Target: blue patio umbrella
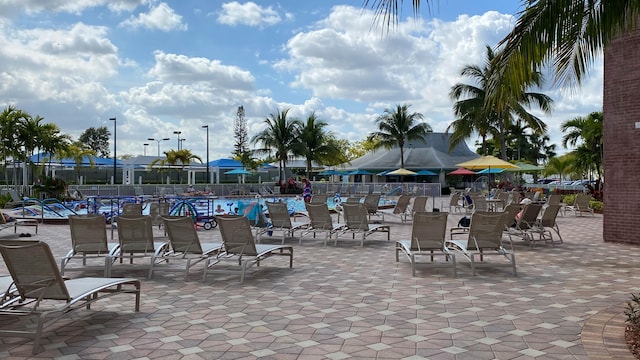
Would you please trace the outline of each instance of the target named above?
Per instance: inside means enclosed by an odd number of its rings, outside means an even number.
[[[475,173],[477,174],[498,174],[503,172],[505,170],[501,168],[488,168],[477,172]]]
[[[331,175],[342,175],[343,173],[339,171],[332,169],[328,170],[325,170],[319,173],[318,175],[324,176]]]
[[[358,169],[347,173],[346,175],[373,175],[373,173],[369,172],[370,171]]]
[[[223,174],[232,175],[244,175],[251,174],[251,172],[244,169],[235,169],[226,172]]]
[[[392,171],[393,170],[386,170],[384,171],[383,171],[379,173],[375,174],[379,176],[384,176],[388,174],[388,173]]]
[[[438,174],[431,171],[424,169],[426,170],[421,170],[416,173],[416,175],[429,176],[434,176],[438,175]]]

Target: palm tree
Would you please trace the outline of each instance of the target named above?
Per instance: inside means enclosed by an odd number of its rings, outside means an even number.
[[[409,113],[409,109],[410,105],[406,104],[401,105],[397,104],[395,110],[385,109],[383,115],[379,116],[376,122],[379,131],[374,132],[369,135],[369,139],[375,141],[375,149],[383,148],[390,149],[398,145],[400,153],[401,168],[404,168],[404,148],[406,141],[420,141],[424,142],[426,133],[432,131],[431,127],[426,123],[417,123],[417,120],[423,119],[422,113]]]
[[[547,164],[542,172],[544,176],[558,174],[560,177],[561,184],[563,180],[563,175],[565,175],[574,172],[574,158],[572,154],[566,154],[562,156],[554,157],[550,158]]]
[[[90,168],[95,166],[95,162],[92,157],[96,155],[95,151],[90,149],[80,142],[75,142],[59,150],[56,154],[56,158],[60,160],[65,158],[69,158],[73,159],[75,163],[76,183],[80,185],[80,170],[85,159],[85,157],[89,159]]]
[[[490,136],[498,137],[498,131],[496,125],[498,121],[496,111],[489,110],[485,107],[486,89],[488,81],[491,76],[492,69],[491,62],[495,56],[493,50],[487,45],[487,60],[482,68],[475,65],[468,65],[463,68],[460,74],[470,78],[475,81],[476,85],[457,83],[450,90],[449,95],[452,100],[456,101],[453,108],[455,114],[457,118],[447,127],[446,132],[453,130],[450,140],[449,151],[472,136],[473,132],[477,132],[481,139],[481,147],[483,155],[487,155],[487,137]]]
[[[5,183],[9,183],[7,167],[7,161],[9,158],[20,159],[22,155],[20,151],[21,146],[18,140],[18,129],[20,123],[29,117],[30,115],[14,106],[10,105],[3,109],[3,110],[0,114],[0,155],[2,158],[2,164],[5,175]],[[17,183],[16,172],[15,170],[14,173],[13,184]]]
[[[336,142],[331,140],[332,134],[325,130],[327,123],[317,119],[314,111],[307,117],[305,125],[300,130],[299,138],[295,145],[294,150],[295,153],[304,157],[306,164],[306,177],[311,178],[312,164],[314,162],[324,164],[336,158],[341,156],[341,151]]]
[[[182,176],[181,176],[185,166],[196,160],[202,163],[202,159],[198,156],[192,153],[187,149],[183,149],[179,150],[173,150],[165,151],[164,153],[166,157],[163,159],[154,159],[150,164],[151,169],[157,164],[159,164],[161,168],[164,167],[174,168],[175,167],[180,166],[180,170],[178,173],[178,178],[181,185],[182,183]]]
[[[602,172],[603,144],[603,112],[593,112],[585,117],[579,117],[563,122],[560,129],[566,134],[563,137],[563,146],[567,149],[567,145],[572,146],[579,145],[575,151],[576,155],[576,161],[585,165],[587,171],[594,170],[600,179]]]
[[[257,152],[268,154],[275,149],[275,156],[278,160],[280,165],[279,182],[282,184],[286,175],[286,166],[289,155],[293,153],[294,148],[302,126],[301,121],[294,119],[287,119],[289,109],[285,109],[271,114],[264,121],[266,128],[261,132],[255,135],[251,141],[255,144],[259,143],[263,146]]]

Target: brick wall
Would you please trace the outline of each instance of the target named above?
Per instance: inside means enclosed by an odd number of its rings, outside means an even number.
[[[640,129],[635,128],[636,122],[640,122],[640,29],[621,36],[608,46],[605,51],[603,108],[604,116],[604,173],[605,177],[603,237],[605,242],[619,242],[640,244]]]

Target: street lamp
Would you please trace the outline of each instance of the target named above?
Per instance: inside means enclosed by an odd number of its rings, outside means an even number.
[[[114,145],[113,165],[113,183],[117,185],[117,180],[116,173],[117,169],[116,165],[117,151],[117,140],[116,142],[117,136],[117,132],[116,123],[117,125],[116,117],[111,117],[113,118],[109,118],[109,120],[114,122],[114,134],[113,138],[114,142],[113,147]]]
[[[178,141],[178,146],[177,150],[180,150],[181,148],[181,136],[180,138],[181,131],[173,131],[173,134],[177,134],[178,136],[177,135]]]
[[[209,127],[208,125],[204,125],[201,127],[206,129],[206,183],[209,184],[210,182],[209,160]]]
[[[187,140],[185,138],[181,138],[180,140],[179,138],[179,150],[183,150],[184,148],[184,144],[181,144],[185,141]]]
[[[146,156],[146,150],[149,145],[149,143],[144,143],[143,146],[143,156]]]
[[[160,157],[160,142],[165,141],[167,141],[171,139],[169,138],[156,139],[154,138],[149,138],[146,140],[152,141],[156,141],[157,143],[157,156]]]

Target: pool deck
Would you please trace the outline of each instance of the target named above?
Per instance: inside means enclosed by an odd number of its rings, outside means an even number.
[[[508,267],[478,269],[478,276],[472,276],[468,262],[458,256],[458,277],[454,278],[449,269],[419,266],[415,278],[405,257],[395,262],[394,240],[409,238],[411,226],[390,215],[384,218],[391,227],[391,242],[382,234],[372,236],[361,249],[359,241],[343,240],[325,247],[319,239],[289,240],[294,246],[294,268],[290,269],[285,258],[271,258],[250,269],[244,283],[240,284],[238,274],[209,273],[206,281],[202,280],[202,265],[198,265],[185,283],[182,272],[157,271],[152,280],[146,279],[146,270],[120,270],[114,265],[114,276],[138,277],[143,281],[141,311],[134,313],[131,295],[119,295],[94,304],[91,310],[78,310],[50,328],[38,358],[77,359],[474,359],[633,359],[623,340],[624,308],[632,293],[640,292],[640,247],[602,242],[602,215],[576,217],[571,213],[557,219],[565,243],[553,247],[539,244],[533,249],[522,243],[516,243],[517,278]],[[64,256],[70,246],[69,225],[44,224],[31,238],[50,243],[56,257]],[[0,338],[0,358],[31,358],[31,341],[19,338]],[[221,241],[218,229],[199,231],[201,242]],[[71,277],[101,275],[96,271],[68,272]],[[0,237],[15,238],[13,228],[0,231]],[[454,213],[449,215],[449,225],[454,227],[461,215]],[[232,267],[232,262],[223,262],[213,268]],[[160,240],[165,234],[156,227],[155,234]],[[0,260],[0,275],[7,272]],[[181,261],[166,265],[182,267]]]

